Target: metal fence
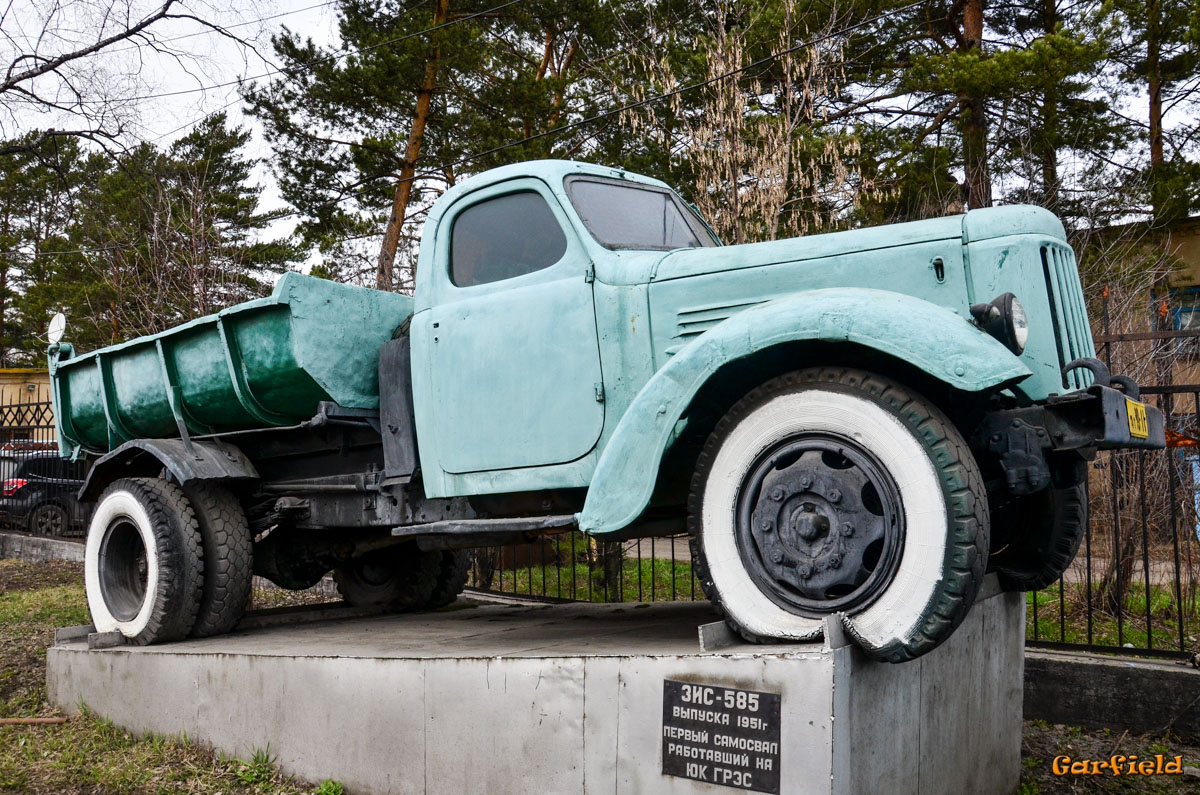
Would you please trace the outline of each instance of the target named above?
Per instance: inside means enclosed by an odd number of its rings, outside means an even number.
[[[604,543],[579,532],[570,532],[524,544],[474,549],[468,587],[500,594],[550,601],[628,602],[687,601],[704,599],[692,569],[688,537],[684,535]]]
[[[75,496],[82,484],[85,465],[66,461],[59,457],[54,428],[52,404],[48,402],[17,402],[0,403],[0,526],[40,535],[63,537],[83,537],[87,519],[87,507],[78,503]]]
[[[1169,444],[1165,450],[1102,452],[1091,465],[1088,482],[1089,522],[1079,554],[1061,579],[1049,588],[1028,596],[1027,644],[1032,646],[1126,653],[1173,658],[1192,658],[1200,649],[1200,607],[1197,566],[1200,562],[1200,330],[1183,328],[1164,301],[1153,308],[1152,331],[1124,331],[1110,320],[1108,289],[1102,293],[1097,353],[1114,372],[1133,374],[1142,385],[1142,399],[1163,411]],[[1144,318],[1133,323],[1145,328]]]

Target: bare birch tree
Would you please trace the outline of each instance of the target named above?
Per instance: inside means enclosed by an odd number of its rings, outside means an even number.
[[[0,81],[0,138],[10,142],[0,146],[0,155],[36,150],[48,139],[64,136],[86,138],[108,147],[124,138],[136,123],[140,104],[154,96],[154,86],[147,74],[151,61],[163,56],[193,71],[201,59],[180,39],[191,38],[165,35],[169,25],[185,21],[251,49],[252,43],[214,21],[223,9],[200,0],[163,0],[152,4],[137,0],[13,0],[0,13],[0,62],[6,66]],[[30,129],[39,129],[38,135],[14,140]],[[245,3],[230,8],[246,9]]]

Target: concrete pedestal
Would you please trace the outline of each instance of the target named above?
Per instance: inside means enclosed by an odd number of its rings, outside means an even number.
[[[749,755],[748,769],[775,764],[782,793],[1012,793],[1019,780],[1022,701],[1023,602],[1020,595],[1001,595],[992,582],[952,640],[920,660],[895,666],[870,662],[836,630],[825,643],[781,646],[736,645],[701,653],[696,628],[716,619],[708,604],[479,606],[431,614],[365,618],[243,630],[227,636],[160,646],[89,650],[85,639],[63,641],[47,653],[50,700],[69,713],[81,702],[130,731],[182,734],[244,759],[267,745],[283,771],[310,780],[337,779],[353,793],[722,793],[731,788],[663,773],[666,731],[673,733],[671,753],[695,759],[692,773],[711,782],[724,757],[694,749],[664,706],[665,690],[695,685],[693,703],[703,705],[703,695],[752,691],[778,706],[778,758],[774,764]],[[772,786],[765,774],[739,781],[756,789]]]

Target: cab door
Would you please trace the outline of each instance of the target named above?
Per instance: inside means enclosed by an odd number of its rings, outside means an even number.
[[[603,388],[589,261],[556,198],[539,179],[517,179],[468,194],[448,213],[449,235],[439,235],[436,267],[448,269],[437,279],[443,286],[431,311],[429,334],[431,377],[439,463],[445,472],[460,473],[556,465],[583,457],[596,445],[604,424]]]

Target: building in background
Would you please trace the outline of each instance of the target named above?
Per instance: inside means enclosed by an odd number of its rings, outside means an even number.
[[[0,368],[0,448],[13,449],[50,449],[55,446],[54,423],[48,370],[33,368]]]

